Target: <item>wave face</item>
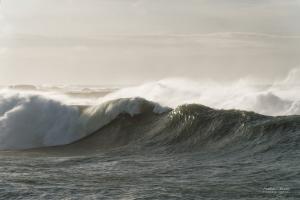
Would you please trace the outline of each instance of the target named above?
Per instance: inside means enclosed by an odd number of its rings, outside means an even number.
[[[255,113],[235,110],[217,110],[207,107],[195,104],[189,104],[180,106],[173,110],[168,111],[158,115],[151,112],[144,112],[133,117],[127,114],[120,115],[104,127],[88,137],[68,147],[72,149],[83,149],[87,150],[94,149],[101,149],[105,150],[118,147],[125,147],[134,151],[143,149],[148,150],[159,150],[177,152],[182,152],[204,150],[220,150],[224,148],[228,148],[234,151],[249,149],[249,152],[262,151],[266,151],[278,147],[278,144],[284,144],[291,148],[300,141],[300,116],[273,117],[261,115]]]

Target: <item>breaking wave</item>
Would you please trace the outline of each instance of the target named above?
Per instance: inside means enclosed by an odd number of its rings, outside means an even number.
[[[269,85],[254,85],[245,80],[230,84],[217,84],[213,82],[198,83],[185,80],[170,79],[149,83],[140,86],[110,90],[92,89],[97,92],[97,97],[86,97],[86,88],[82,91],[77,87],[75,100],[68,90],[65,94],[62,89],[54,92],[50,89],[36,88],[32,92],[32,87],[7,89],[1,89],[0,94],[0,150],[23,149],[68,145],[66,144],[82,145],[87,144],[85,148],[96,147],[118,147],[133,143],[139,143],[143,146],[149,146],[158,145],[163,147],[176,145],[176,149],[185,149],[223,146],[227,144],[239,143],[243,141],[254,141],[258,143],[279,141],[283,138],[293,136],[292,141],[297,141],[300,129],[300,101],[298,79],[300,70],[293,70],[286,79]]]
[[[269,147],[276,143],[284,141],[288,137],[293,137],[292,142],[297,142],[300,131],[300,116],[273,117],[261,115],[251,112],[232,110],[217,110],[197,104],[189,104],[178,106],[175,110],[141,98],[127,98],[108,101],[95,106],[82,106],[68,105],[53,99],[48,99],[42,96],[13,94],[1,98],[0,123],[1,130],[0,135],[0,148],[4,150],[21,149],[66,145],[72,148],[80,147],[86,149],[108,149],[130,145],[144,147],[166,148],[176,151],[189,151],[194,149],[213,148],[219,148],[227,145],[232,146],[240,146],[243,140],[248,147],[253,141],[257,144],[267,143],[263,148]]]
[[[106,102],[96,106],[81,106],[69,105],[57,100],[47,98],[41,95],[32,95],[26,94],[14,93],[0,96],[0,149],[24,149],[68,144],[78,140],[92,133],[109,123],[122,113],[126,113],[132,116],[141,113],[145,109],[152,109],[154,113],[161,113],[168,109],[140,98],[120,99],[113,101]]]

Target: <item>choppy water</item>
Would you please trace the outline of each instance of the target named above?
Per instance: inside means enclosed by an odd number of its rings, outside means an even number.
[[[186,104],[174,107],[161,106],[158,102],[151,102],[142,98],[117,98],[96,104],[90,103],[90,90],[87,98],[81,91],[80,102],[84,101],[81,106],[65,103],[61,95],[19,91],[1,92],[0,105],[0,199],[300,199],[300,115],[292,115],[274,117],[238,110],[219,110],[196,104]],[[296,107],[298,101],[286,100],[284,105]],[[278,98],[275,102],[271,99],[270,103],[278,104]],[[286,109],[280,105],[275,108]],[[294,113],[298,109],[292,109]]]
[[[0,177],[0,199],[296,199],[300,197],[299,188],[299,152],[287,151],[285,155],[277,155],[273,152],[267,152],[260,154],[249,154],[245,156],[238,153],[234,154],[229,154],[217,152],[199,152],[176,154],[140,153],[126,153],[122,150],[111,153],[95,153],[91,155],[71,156],[55,155],[40,155],[36,154],[1,156]]]

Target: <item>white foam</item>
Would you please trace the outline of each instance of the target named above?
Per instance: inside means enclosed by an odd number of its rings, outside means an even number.
[[[40,96],[34,95],[12,94],[6,95],[0,94],[0,149],[12,149],[29,148],[45,146],[62,145],[76,140],[82,137],[82,130],[81,125],[78,120],[80,116],[80,112],[76,107],[64,105],[63,103]]]
[[[24,149],[68,144],[78,140],[96,131],[116,118],[120,113],[127,113],[132,116],[141,113],[145,100],[137,98],[127,99],[120,99],[116,101],[103,103],[96,106],[87,107],[82,113],[77,106],[69,105],[66,102],[55,100],[45,96],[35,94],[12,92],[5,92],[0,93],[0,149]],[[163,112],[165,108],[153,103],[153,112]]]

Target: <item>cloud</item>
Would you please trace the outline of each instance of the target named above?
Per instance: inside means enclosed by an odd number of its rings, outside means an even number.
[[[11,33],[13,29],[11,25],[6,18],[4,14],[3,7],[3,1],[0,0],[0,36],[7,35]]]

